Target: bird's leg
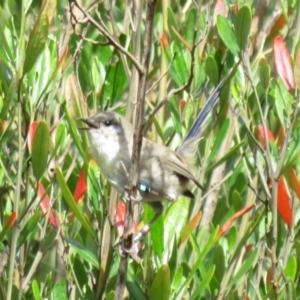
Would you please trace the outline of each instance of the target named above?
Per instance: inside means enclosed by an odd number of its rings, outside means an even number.
[[[152,203],[147,203],[154,209],[155,213],[154,217],[135,235],[134,234],[133,241],[134,243],[138,242],[141,238],[147,234],[150,230],[151,225],[156,221],[158,217],[162,214],[163,210],[163,205],[159,202],[156,202]]]

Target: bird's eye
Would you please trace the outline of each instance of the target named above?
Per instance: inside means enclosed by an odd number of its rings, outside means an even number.
[[[104,120],[104,125],[108,127],[112,125],[112,121],[110,120],[106,120],[105,122]]]

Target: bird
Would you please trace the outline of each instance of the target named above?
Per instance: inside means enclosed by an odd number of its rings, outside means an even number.
[[[149,231],[151,225],[163,212],[162,200],[175,201],[182,195],[193,199],[193,194],[190,189],[192,182],[201,189],[204,189],[195,176],[193,170],[193,164],[199,141],[202,138],[199,136],[202,125],[206,118],[218,101],[222,87],[233,72],[231,71],[224,76],[208,99],[206,103],[195,120],[191,128],[176,150],[174,151],[163,145],[151,141],[143,136],[138,176],[138,184],[137,186],[140,196],[139,200],[150,205],[155,210],[155,216],[144,227],[138,235],[135,240],[138,240],[141,236]],[[112,111],[99,111],[86,118],[79,118],[86,126],[79,129],[87,130],[90,144],[90,154],[99,166],[101,171],[113,187],[123,196],[128,185],[133,143],[133,134],[134,130],[133,126],[124,116]]]

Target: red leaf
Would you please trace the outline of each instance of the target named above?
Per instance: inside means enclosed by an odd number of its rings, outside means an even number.
[[[265,148],[266,145],[265,140],[266,142],[264,131],[263,125],[259,125],[257,128],[257,131],[260,142],[262,147]],[[269,141],[273,141],[275,140],[273,135],[271,131],[267,128],[266,128],[268,139]]]
[[[42,183],[40,181],[38,184],[38,196],[40,200],[40,207],[43,213],[46,214],[50,207],[50,198],[46,192],[44,187]]]
[[[186,225],[181,231],[180,236],[181,236],[181,240],[180,243],[184,243],[189,237],[191,233],[198,225],[200,221],[202,214],[202,213],[200,210]]]
[[[291,61],[289,52],[282,38],[283,37],[277,36],[274,41],[273,48],[275,65],[277,73],[290,93],[294,95],[295,85],[294,76],[293,74]]]
[[[115,225],[118,233],[118,236],[122,236],[124,229],[124,224],[126,212],[126,206],[123,201],[119,201],[117,202],[116,215],[116,221]],[[136,222],[133,222],[133,234],[137,233],[138,231],[137,227]]]
[[[40,207],[43,213],[46,214],[50,208],[51,210],[49,214],[49,218],[48,221],[50,225],[57,229],[60,227],[60,221],[58,216],[55,210],[50,207],[51,203],[50,198],[46,192],[46,191],[42,183],[39,182],[38,185],[38,196],[40,200]]]
[[[51,211],[49,215],[48,223],[52,226],[57,230],[59,229],[60,225],[60,220],[55,210],[53,209],[51,209]]]
[[[242,209],[236,213],[220,228],[219,232],[219,236],[222,236],[229,230],[232,225],[234,221],[246,213],[250,210],[256,205],[254,204],[252,204]]]
[[[17,218],[17,213],[14,211],[13,211],[7,220],[5,226],[7,226],[7,228],[10,228],[14,225]]]
[[[279,214],[288,227],[292,227],[292,212],[289,199],[288,193],[283,179],[282,176],[278,178],[277,198],[277,209]]]
[[[27,140],[29,152],[31,153],[32,147],[33,139],[36,129],[38,125],[38,122],[34,122],[30,124],[28,132]]]
[[[223,15],[221,16],[227,17],[228,15],[228,7],[225,0],[217,0],[214,9],[214,16],[213,14],[214,26],[216,23],[216,19],[218,15]]]
[[[85,177],[84,168],[82,168],[80,172],[78,180],[76,185],[75,190],[73,194],[74,199],[77,204],[79,203],[79,201],[83,199],[87,190],[87,185]]]

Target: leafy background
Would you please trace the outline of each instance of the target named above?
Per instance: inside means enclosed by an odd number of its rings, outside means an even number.
[[[190,1],[159,1],[156,6],[146,95],[145,116],[164,100],[168,100],[154,117],[146,133],[147,137],[175,149],[218,82],[234,67],[234,74],[222,89],[220,103],[206,123],[199,146],[196,175],[205,188],[204,192],[195,189],[195,199],[190,201],[183,197],[173,203],[165,203],[164,213],[151,228],[151,233],[135,245],[140,252],[138,257],[129,260],[126,281],[126,297],[130,299],[298,299],[300,294],[299,276],[300,258],[298,199],[300,195],[299,170],[299,156],[300,144],[298,90],[300,84],[299,19],[299,1],[233,1],[219,0],[205,3]],[[0,216],[0,299],[118,299],[116,284],[120,259],[118,242],[123,230],[125,206],[112,190],[89,154],[87,134],[79,130],[77,118],[106,107],[130,117],[134,114],[138,74],[128,52],[140,60],[144,45],[146,4],[142,2],[108,1],[101,2],[83,1],[76,7],[76,1],[17,1],[1,0],[0,5]],[[147,205],[136,208],[137,230],[154,214]],[[116,44],[126,49],[124,54]]]

